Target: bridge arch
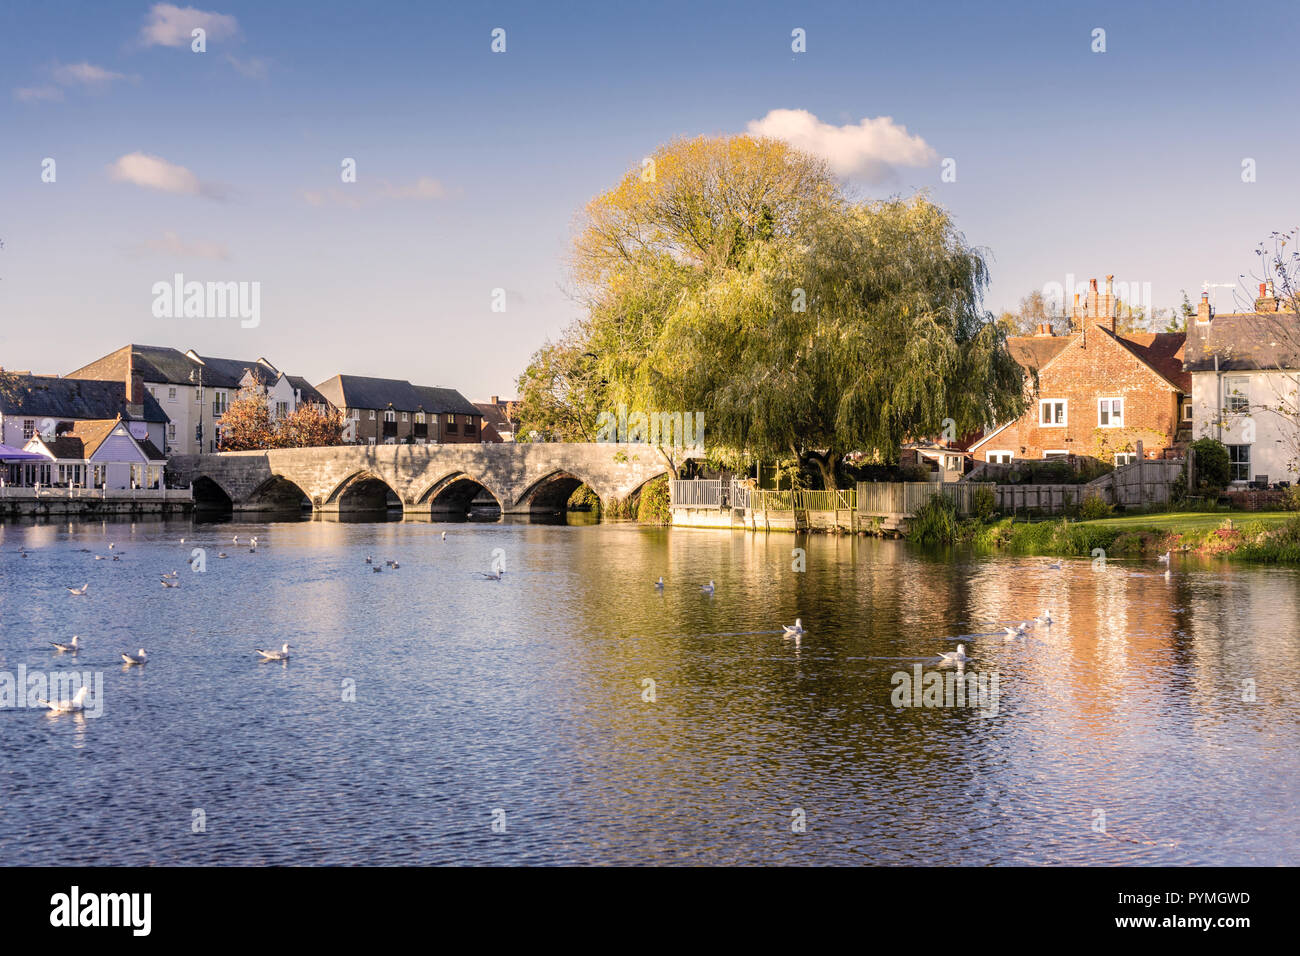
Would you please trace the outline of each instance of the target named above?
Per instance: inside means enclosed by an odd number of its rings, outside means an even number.
[[[532,513],[563,513],[570,498],[580,486],[586,485],[594,491],[604,504],[607,498],[604,488],[568,469],[557,469],[545,475],[526,488],[515,504],[516,510],[525,509]]]
[[[252,511],[267,511],[302,512],[305,504],[309,509],[312,505],[311,498],[298,483],[282,475],[274,474],[246,496],[242,504],[241,510]]]
[[[498,513],[505,511],[501,498],[493,488],[479,477],[464,471],[455,471],[442,475],[413,499],[416,505],[434,515],[461,516],[469,514],[475,498],[481,499],[484,494],[491,498]]]
[[[195,509],[204,512],[233,512],[234,497],[217,481],[208,475],[200,475],[195,478],[191,485]]]
[[[402,508],[401,496],[388,481],[368,469],[362,469],[354,472],[340,482],[323,500],[318,510],[331,513],[385,512],[391,508]]]

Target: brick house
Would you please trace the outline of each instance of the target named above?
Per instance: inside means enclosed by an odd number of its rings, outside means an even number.
[[[483,413],[459,392],[453,389],[413,385],[407,381],[348,375],[337,375],[315,387],[317,391],[342,412],[344,420],[344,441],[351,444],[386,444],[479,443],[483,441]]]
[[[1036,335],[1008,339],[1009,350],[1025,370],[1030,405],[1021,417],[991,430],[970,446],[976,461],[1008,462],[1014,459],[1040,459],[1072,455],[1090,457],[1118,466],[1134,461],[1139,440],[1148,459],[1179,455],[1191,437],[1191,377],[1183,368],[1184,332],[1141,333],[1122,335],[1116,331],[1117,305],[1110,276],[1104,293],[1098,293],[1097,280],[1092,280],[1087,302],[1080,307],[1077,294],[1071,316],[1071,333],[1057,336],[1047,324],[1040,325]]]

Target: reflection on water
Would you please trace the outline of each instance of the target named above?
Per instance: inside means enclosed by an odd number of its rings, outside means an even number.
[[[1154,564],[1067,562],[1056,572],[1042,559],[923,553],[900,541],[638,528],[635,524],[572,524],[306,521],[302,522],[0,525],[0,668],[103,670],[105,703],[101,719],[0,709],[0,862],[189,863],[1092,863],[1296,864],[1300,573],[1225,564],[1176,566],[1168,583]],[[969,708],[893,707],[894,676],[961,644],[972,658],[966,671],[999,676],[996,717]],[[1006,641],[1001,628],[1048,608],[1055,623]],[[85,646],[74,661],[53,658],[46,643],[78,634]],[[289,663],[257,663],[252,650],[291,643]],[[146,647],[146,666],[122,669],[118,652]],[[485,581],[496,548],[504,549],[505,579]],[[206,573],[185,570],[194,547],[206,549]],[[798,616],[808,631],[797,643],[779,633]],[[175,569],[182,587],[162,589],[158,575]],[[807,549],[806,572],[793,571],[795,545]],[[68,596],[63,585],[90,582],[86,598]],[[122,561],[93,561],[113,541]],[[493,810],[505,810],[506,832],[493,832]],[[257,554],[231,541],[258,535]]]

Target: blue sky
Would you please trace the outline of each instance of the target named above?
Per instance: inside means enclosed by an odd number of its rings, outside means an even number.
[[[565,256],[576,212],[661,143],[678,136],[735,133],[781,109],[815,115],[817,139],[860,197],[909,194],[923,187],[950,209],[968,240],[990,252],[993,279],[986,305],[995,312],[1047,283],[1115,274],[1117,282],[1149,283],[1157,307],[1255,268],[1253,248],[1271,232],[1300,222],[1299,139],[1285,45],[1300,25],[1297,3],[1018,4],[667,3],[641,4],[243,3],[51,3],[0,7],[0,365],[61,374],[132,340],[272,363],[316,382],[343,371],[459,388],[473,400],[509,394],[529,355],[579,313],[565,293]],[[237,319],[155,319],[151,287],[179,271],[189,280],[261,282],[260,325],[243,329]],[[864,120],[878,122],[915,145],[910,158],[857,131]],[[206,53],[190,52],[190,24],[209,28]],[[357,160],[357,183],[340,182],[342,158]],[[490,51],[493,28],[506,29],[506,53]],[[942,159],[956,160],[956,182],[940,182]],[[806,30],[806,53],[791,52],[792,29]],[[56,160],[56,182],[40,181],[44,158]],[[506,312],[490,310],[495,288],[506,289]],[[1092,53],[1094,28],[1105,29],[1106,52]],[[1242,183],[1244,158],[1255,159],[1256,182]]]

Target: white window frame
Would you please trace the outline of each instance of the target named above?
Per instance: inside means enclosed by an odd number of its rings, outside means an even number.
[[[1068,399],[1060,399],[1048,398],[1039,400],[1039,406],[1038,423],[1039,427],[1068,427]],[[1044,406],[1054,406],[1061,405],[1062,420],[1058,422],[1044,422],[1043,415]]]
[[[945,472],[961,471],[962,467],[963,457],[959,455],[943,454],[943,468]]]
[[[374,421],[376,420],[376,410],[370,408],[369,413],[369,420]]]
[[[173,403],[177,401],[177,387],[169,387],[168,392],[168,402]]]
[[[384,410],[384,422],[389,423],[396,423],[396,413],[393,409]]]
[[[403,423],[409,423],[409,413],[404,411],[402,414],[402,419],[401,419]]]
[[[1114,464],[1116,468],[1136,462],[1137,458],[1136,452],[1116,452],[1114,455]]]
[[[990,450],[985,453],[986,461],[990,463],[1001,464],[1010,464],[1014,459],[1014,453],[1009,450]],[[1005,461],[997,460],[1005,457]]]
[[[1239,444],[1227,445],[1230,457],[1230,469],[1233,482],[1250,482],[1254,480],[1253,473],[1253,457],[1252,444]],[[1247,449],[1245,462],[1232,461],[1233,449],[1242,448]],[[1246,475],[1242,478],[1235,477],[1237,469],[1243,463],[1246,468]]]
[[[1189,399],[1181,402],[1180,422],[1185,423],[1192,423],[1194,419],[1194,415],[1193,402]]]
[[[1124,405],[1124,398],[1119,396],[1101,397],[1097,398],[1098,418],[1098,428],[1123,428],[1125,414]],[[1107,405],[1108,422],[1103,422],[1102,418],[1103,410],[1103,404]],[[1113,408],[1113,403],[1119,402],[1118,422]]]
[[[1249,393],[1250,380],[1248,376],[1229,376],[1224,378],[1224,411],[1229,414],[1247,414],[1250,408]],[[1239,387],[1233,383],[1239,383]]]

